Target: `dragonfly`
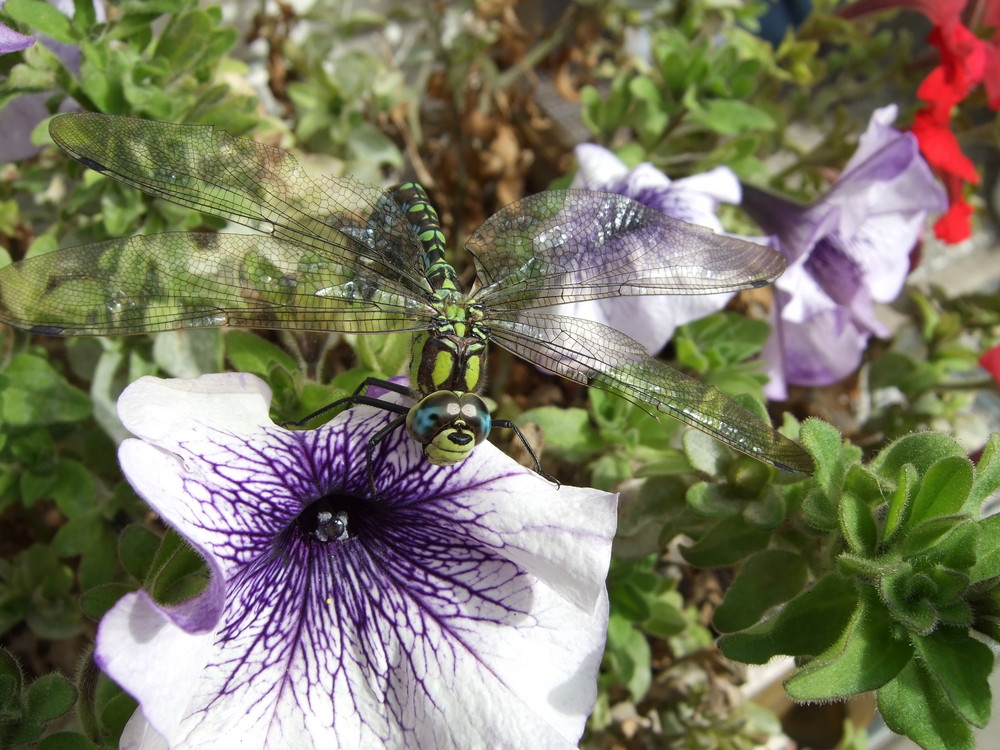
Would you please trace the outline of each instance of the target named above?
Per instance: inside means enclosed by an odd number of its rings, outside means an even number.
[[[186,232],[136,236],[88,244],[30,258],[0,269],[0,321],[34,333],[59,336],[120,335],[204,327],[309,330],[362,334],[413,332],[410,387],[370,380],[341,403],[376,405],[398,415],[368,442],[368,477],[375,487],[371,456],[382,438],[404,427],[432,464],[453,465],[467,458],[495,427],[517,428],[511,421],[492,419],[483,397],[488,347],[491,342],[571,381],[613,392],[655,415],[665,414],[707,433],[740,452],[792,473],[811,474],[814,462],[802,448],[716,389],[669,367],[624,333],[597,322],[557,314],[559,304],[632,295],[706,294],[760,287],[784,271],[785,259],[775,250],[677,220],[622,195],[588,190],[553,190],[531,195],[502,208],[472,233],[466,244],[477,274],[471,290],[463,291],[454,267],[445,261],[445,238],[425,191],[414,182],[387,189],[340,177],[312,177],[286,152],[203,125],[179,125],[97,113],[73,113],[52,118],[49,131],[56,144],[88,168],[147,193],[250,228],[258,234]],[[374,383],[412,397],[412,406],[365,395]]]

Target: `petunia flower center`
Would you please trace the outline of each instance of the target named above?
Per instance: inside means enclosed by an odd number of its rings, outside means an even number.
[[[303,509],[295,519],[295,525],[301,540],[306,543],[320,543],[324,544],[349,541],[356,538],[363,524],[362,520],[372,512],[371,499],[335,492],[323,496],[313,501]]]

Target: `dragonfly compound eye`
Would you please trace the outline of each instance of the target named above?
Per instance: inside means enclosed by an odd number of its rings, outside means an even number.
[[[477,395],[468,393],[460,395],[452,391],[437,391],[427,396],[411,408],[407,415],[406,426],[411,437],[423,446],[424,455],[435,465],[450,465],[462,461],[471,453],[472,449],[487,437],[491,424],[491,419],[486,405]]]

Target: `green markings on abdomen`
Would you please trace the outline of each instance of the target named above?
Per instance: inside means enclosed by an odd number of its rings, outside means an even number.
[[[391,191],[392,197],[402,209],[411,223],[413,229],[424,249],[424,273],[434,290],[448,289],[453,290],[458,289],[457,276],[452,266],[445,261],[445,237],[440,227],[439,218],[436,211],[430,203],[427,194],[419,183],[410,182],[399,185]]]

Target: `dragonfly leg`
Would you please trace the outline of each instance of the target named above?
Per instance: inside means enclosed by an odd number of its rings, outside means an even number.
[[[369,397],[361,395],[370,387],[374,386],[383,388],[388,391],[412,397],[412,390],[406,386],[377,378],[368,377],[359,385],[351,396],[344,397],[324,406],[299,420],[280,423],[282,427],[291,428],[302,428],[311,423],[318,418],[345,405],[351,407],[358,405],[367,405],[404,415],[410,408],[404,406],[383,401],[375,397]]]
[[[382,428],[369,439],[366,446],[366,467],[369,486],[373,500],[379,500],[380,498],[374,475],[373,453],[376,446],[390,434],[401,427],[405,423],[406,417],[405,412],[403,415],[392,421]]]
[[[507,420],[493,420],[492,426],[502,428],[511,429],[524,446],[535,465],[535,471],[547,480],[555,484],[558,489],[561,485],[558,479],[544,470],[541,465],[536,453],[524,435],[514,422]]]

